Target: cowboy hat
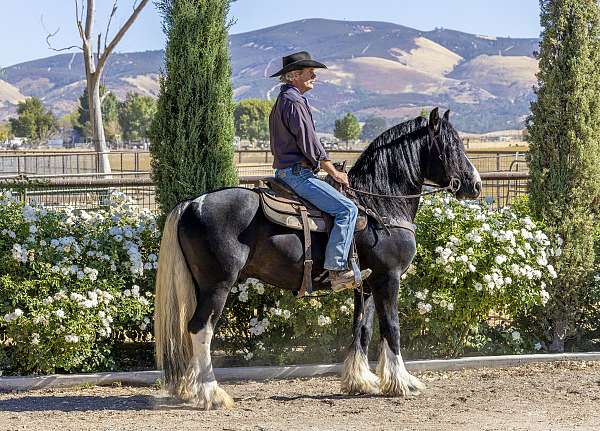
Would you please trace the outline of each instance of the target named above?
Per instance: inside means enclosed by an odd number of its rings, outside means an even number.
[[[309,53],[305,51],[295,53],[291,54],[282,58],[283,68],[270,77],[276,77],[295,70],[300,70],[304,68],[327,68],[325,65],[312,59]]]

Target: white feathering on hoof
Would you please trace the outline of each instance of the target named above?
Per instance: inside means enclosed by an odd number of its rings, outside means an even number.
[[[424,384],[417,378],[411,375],[406,369],[400,351],[397,355],[392,352],[388,345],[387,340],[383,339],[381,343],[379,359],[377,367],[377,375],[379,376],[381,393],[388,396],[400,396],[404,397],[412,395],[416,395],[426,388]]]
[[[185,401],[195,401],[199,407],[207,410],[233,407],[234,401],[223,389],[219,387],[215,379],[210,354],[210,344],[213,333],[209,322],[206,327],[196,334],[192,334],[193,356],[186,372],[175,391],[177,397]]]
[[[379,394],[379,379],[370,369],[367,356],[358,348],[353,348],[349,353],[345,359],[342,373],[341,384],[342,392],[349,394]]]

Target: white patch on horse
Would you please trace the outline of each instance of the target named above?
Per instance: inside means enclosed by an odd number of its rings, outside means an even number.
[[[404,396],[415,395],[425,389],[425,385],[417,378],[411,375],[406,369],[400,351],[397,355],[392,352],[385,338],[381,343],[378,366],[377,364],[377,374],[380,380],[380,389],[382,394],[390,396]]]
[[[192,201],[198,204],[198,213],[201,214],[203,205],[204,205],[204,201],[207,196],[206,194],[203,194]]]
[[[473,182],[476,183],[481,182],[481,178],[479,173],[478,171],[470,160],[467,158],[468,161],[472,168],[473,176]]]
[[[213,331],[209,321],[204,328],[196,334],[191,334],[193,353],[185,378],[187,387],[189,392],[187,399],[196,400],[199,407],[209,410],[214,408],[227,407],[233,407],[233,401],[229,395],[219,387],[215,378],[213,370],[210,352],[210,348]]]
[[[367,357],[359,348],[354,348],[350,350],[344,362],[341,381],[342,387],[342,392],[350,394],[379,394],[379,379],[370,369]]]

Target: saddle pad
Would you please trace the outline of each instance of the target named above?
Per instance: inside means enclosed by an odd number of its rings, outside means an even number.
[[[300,202],[277,196],[274,196],[267,192],[261,190],[260,194],[263,211],[266,217],[274,223],[297,230],[303,230],[300,213],[298,208],[302,205]],[[307,207],[307,211],[309,216],[309,226],[311,231],[316,232],[327,232],[327,225],[322,212],[315,208]]]
[[[274,223],[297,230],[303,230],[299,208],[301,206],[306,206],[309,218],[309,222],[310,230],[314,232],[328,232],[326,217],[331,217],[314,207],[306,205],[302,202],[279,196],[273,195],[271,191],[263,189],[259,191],[261,203],[265,216]],[[367,215],[361,214],[358,218],[356,223],[355,232],[357,232],[365,229],[367,224]]]

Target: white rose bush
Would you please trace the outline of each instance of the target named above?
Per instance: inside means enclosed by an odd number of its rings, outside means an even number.
[[[559,239],[551,240],[536,223],[519,208],[506,207],[496,211],[483,204],[456,200],[448,197],[434,197],[423,200],[417,219],[417,254],[402,283],[399,304],[401,315],[400,320],[408,346],[422,355],[456,356],[466,349],[489,350],[493,346],[503,352],[519,352],[532,347],[536,340],[524,340],[510,322],[514,317],[526,315],[537,307],[543,307],[549,299],[548,286],[557,275],[551,263],[553,257],[560,254]]]
[[[20,202],[9,192],[0,192],[0,369],[5,374],[22,374],[122,369],[126,363],[140,364],[123,355],[134,341],[152,342],[153,293],[160,238],[156,214],[135,208],[124,194],[108,193],[106,202],[96,210],[54,209]],[[527,215],[526,205],[495,211],[483,204],[457,201],[448,197],[424,198],[417,217],[417,256],[402,279],[398,298],[403,345],[407,357],[448,357],[468,352],[509,353],[544,350],[546,340],[532,322],[544,311],[556,273],[552,261],[561,254],[561,238],[548,238],[542,226]],[[298,300],[288,291],[272,288],[255,279],[247,279],[233,287],[214,338],[215,363],[225,365],[305,363],[342,360],[351,337],[354,302],[353,293],[316,292],[314,296]],[[376,350],[378,338],[376,321],[371,346]],[[595,279],[596,291],[600,292],[600,270]],[[152,359],[144,358],[143,367],[153,367]]]
[[[250,278],[232,288],[215,337],[214,350],[221,350],[226,353],[231,364],[231,357],[239,357],[239,353],[243,352],[242,361],[233,362],[243,364],[251,359],[253,363],[280,364],[315,362],[326,360],[339,360],[343,358],[343,351],[351,336],[353,301],[348,295],[327,295],[316,297],[309,297],[298,300],[288,291],[265,287],[259,280]]]
[[[10,192],[5,191],[0,193],[0,356],[5,372],[40,373],[78,370],[87,371],[113,368],[111,348],[117,340],[129,337],[148,338],[152,334],[151,320],[153,308],[153,283],[158,254],[159,233],[154,216],[146,211],[135,211],[127,197],[119,193],[111,193],[103,207],[93,212],[71,209],[48,209],[41,206],[20,203]]]

